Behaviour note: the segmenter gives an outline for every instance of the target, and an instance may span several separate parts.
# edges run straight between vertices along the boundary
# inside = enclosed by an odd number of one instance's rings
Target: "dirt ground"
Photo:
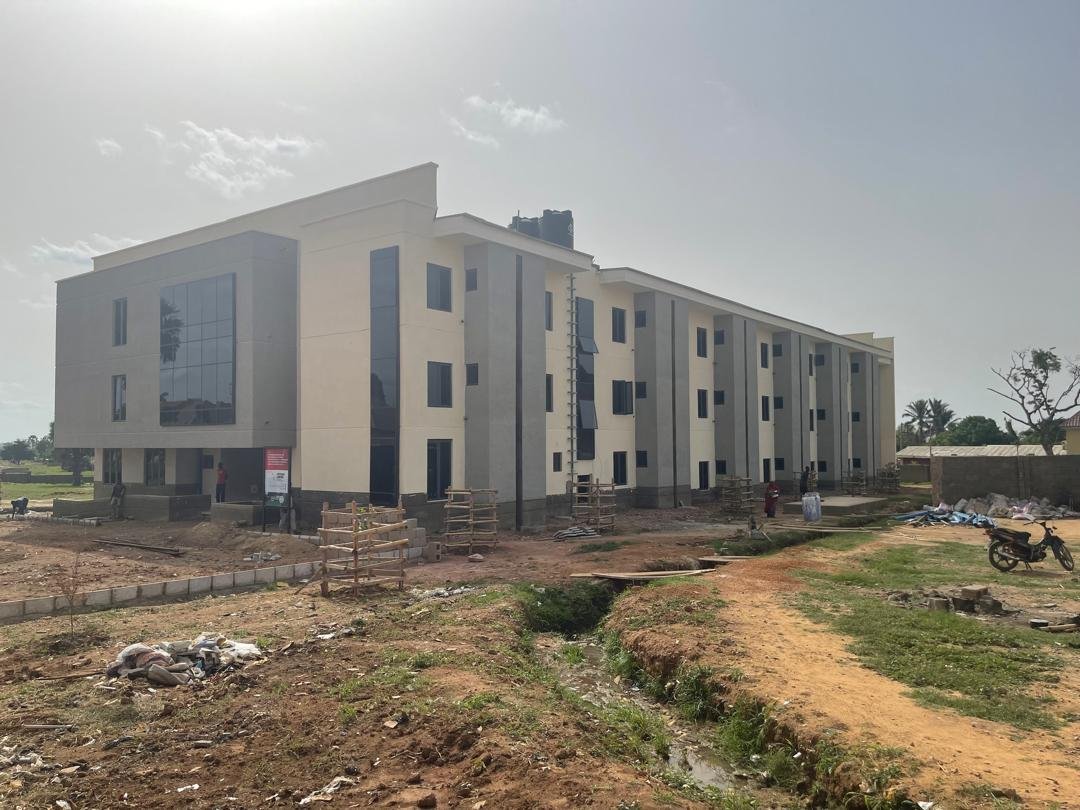
[[[848,638],[822,629],[791,606],[790,596],[805,586],[793,573],[805,569],[844,570],[846,561],[892,545],[944,540],[985,546],[984,532],[961,527],[935,527],[927,529],[893,529],[872,542],[845,553],[810,547],[789,548],[777,554],[748,561],[680,586],[688,600],[719,596],[727,603],[722,620],[705,633],[699,623],[629,631],[628,646],[647,659],[696,661],[726,672],[735,668],[744,676],[740,686],[759,698],[775,701],[780,716],[812,738],[838,731],[852,745],[867,743],[909,748],[918,766],[903,784],[912,798],[936,801],[938,807],[970,807],[961,797],[974,784],[1016,792],[1026,805],[1038,807],[1080,807],[1080,656],[1072,654],[1058,684],[1044,685],[1072,721],[1056,731],[1022,730],[990,721],[927,708],[915,702],[904,685],[867,668],[847,649]],[[994,594],[1008,604],[1038,615],[1037,605],[1046,602],[1046,590],[994,587]],[[650,609],[651,596],[644,588],[618,604],[611,622],[628,627],[627,618]],[[1027,575],[1053,582],[1072,580],[1052,559]],[[1080,521],[1061,521],[1058,533],[1075,548],[1080,547]],[[1080,599],[1060,595],[1055,601],[1057,612],[1080,613]]]

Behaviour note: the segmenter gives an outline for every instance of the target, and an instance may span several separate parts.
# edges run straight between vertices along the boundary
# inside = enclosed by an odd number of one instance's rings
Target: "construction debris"
[[[177,556],[183,555],[184,549],[180,548],[159,546],[117,540],[95,539],[94,542],[101,544],[138,549]]]
[[[616,581],[649,581],[671,577],[690,576],[696,576],[708,573],[710,569],[691,569],[687,570],[653,571],[631,572],[600,572],[574,573],[570,574],[570,578],[587,578],[604,579]]]
[[[384,583],[392,583],[400,590],[404,587],[406,551],[410,541],[405,535],[408,527],[403,506],[395,508],[359,507],[354,500],[341,509],[332,509],[324,502],[321,517],[322,524],[319,533],[323,556],[321,567],[321,592],[324,597],[330,595],[332,580],[343,580],[347,582],[354,597],[358,595],[361,588]]]
[[[444,546],[448,549],[465,549],[469,555],[474,554],[474,547],[478,546],[493,549],[497,546],[497,489],[447,489],[444,507]]]
[[[582,538],[594,538],[600,536],[599,532],[588,526],[570,526],[572,527],[558,531],[552,537],[557,540],[575,539]]]
[[[150,645],[139,643],[128,645],[118,654],[117,659],[105,670],[108,677],[144,678],[153,683],[163,686],[176,686],[189,684],[209,676],[241,667],[244,663],[266,657],[257,645],[232,640],[220,635],[203,633],[191,641],[182,640]]]
[[[955,510],[945,504],[941,504],[937,507],[926,506],[921,510],[895,515],[893,519],[908,525],[919,526],[948,524],[955,525],[969,525],[978,528],[992,528],[996,525],[991,518],[981,513],[967,513]]]
[[[605,484],[588,475],[586,480],[580,480],[573,485],[573,493],[572,516],[579,523],[593,528],[598,532],[615,531],[616,496],[614,482]]]

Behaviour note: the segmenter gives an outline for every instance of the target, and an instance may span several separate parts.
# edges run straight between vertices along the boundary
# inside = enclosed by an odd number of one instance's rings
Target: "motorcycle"
[[[1049,527],[1046,521],[1031,521],[1042,526],[1044,530],[1044,537],[1036,544],[1030,543],[1031,533],[1018,531],[1000,527],[987,527],[986,532],[989,538],[988,545],[988,555],[990,563],[995,569],[1004,572],[1012,571],[1021,561],[1029,569],[1031,563],[1043,561],[1049,548],[1054,556],[1066,571],[1072,571],[1074,567],[1073,557],[1062,539],[1053,533],[1056,527]]]

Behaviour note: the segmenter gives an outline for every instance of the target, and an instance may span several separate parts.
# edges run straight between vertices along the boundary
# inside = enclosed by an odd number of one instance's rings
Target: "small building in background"
[[[1045,452],[1041,445],[1033,444],[1007,445],[949,446],[911,445],[897,452],[897,461],[900,471],[900,479],[902,483],[929,483],[931,479],[930,474],[930,462],[932,457],[996,458],[1022,456],[1045,456]],[[1075,430],[1074,447],[1080,450],[1080,423]],[[1064,454],[1066,445],[1055,445],[1055,455]]]

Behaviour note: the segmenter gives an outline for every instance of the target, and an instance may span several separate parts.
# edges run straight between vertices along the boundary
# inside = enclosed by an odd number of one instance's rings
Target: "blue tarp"
[[[991,518],[982,514],[970,514],[944,509],[925,509],[897,515],[892,519],[911,525],[927,525],[938,524],[969,525],[978,528],[992,528],[996,525]]]

